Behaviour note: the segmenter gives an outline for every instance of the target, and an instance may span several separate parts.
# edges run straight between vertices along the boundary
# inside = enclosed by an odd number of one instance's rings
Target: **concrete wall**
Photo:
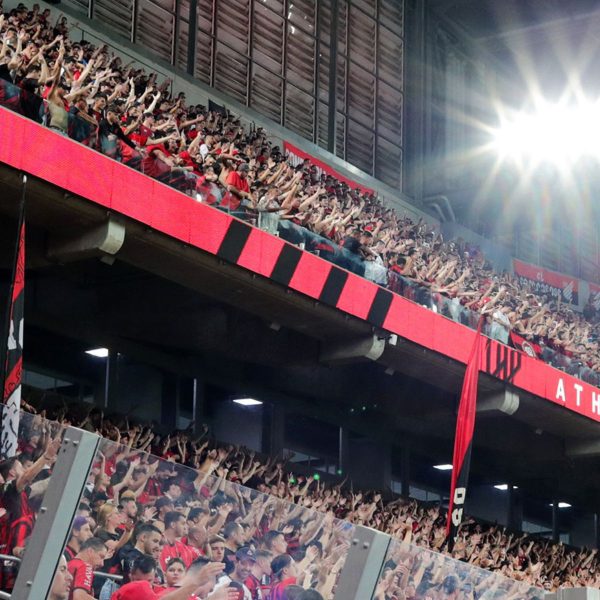
[[[152,366],[127,364],[119,360],[118,367],[111,396],[115,403],[114,409],[123,414],[129,413],[135,418],[144,421],[161,421],[162,416],[161,408],[163,393],[163,374]]]
[[[212,433],[217,440],[245,446],[258,452],[262,450],[262,435],[263,419],[261,406],[249,407],[240,406],[230,401],[223,401],[213,405],[212,413],[213,417],[212,424]]]

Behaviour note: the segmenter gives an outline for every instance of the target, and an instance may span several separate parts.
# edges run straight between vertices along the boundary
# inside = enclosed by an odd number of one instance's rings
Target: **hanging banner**
[[[326,163],[317,159],[286,141],[284,144],[284,149],[288,154],[290,163],[295,166],[308,159],[312,165],[317,167],[319,174],[324,173],[333,177],[339,181],[346,184],[352,189],[357,189],[363,193],[369,195],[374,194],[374,190],[360,184],[341,174],[333,169]]]
[[[600,285],[591,283],[588,283],[590,296],[590,300],[593,305],[596,309],[596,310],[600,311]]]
[[[24,175],[17,239],[10,300],[8,338],[2,342],[6,344],[6,359],[3,376],[3,390],[2,401],[4,405],[2,416],[2,427],[0,437],[0,459],[11,458],[17,454],[19,422],[21,403],[21,386],[23,363],[24,305],[25,297],[25,242],[24,197],[27,178]]]
[[[457,418],[453,458],[453,465],[446,531],[450,551],[454,546],[462,520],[468,485],[473,436],[475,423],[479,372],[481,364],[482,348],[484,341],[481,331],[483,320],[481,316],[478,326],[476,336],[473,342],[464,377]]]
[[[522,284],[529,287],[536,293],[550,295],[556,299],[560,298],[562,302],[574,305],[578,305],[579,301],[579,283],[577,279],[571,276],[552,271],[539,266],[526,263],[517,259],[513,259],[513,266],[514,272],[518,277]]]

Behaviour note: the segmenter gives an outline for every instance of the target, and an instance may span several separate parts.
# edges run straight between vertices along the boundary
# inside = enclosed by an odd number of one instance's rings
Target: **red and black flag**
[[[462,520],[468,482],[473,435],[475,422],[478,381],[481,362],[481,352],[484,338],[481,334],[483,319],[481,317],[467,364],[459,405],[456,429],[453,459],[453,465],[446,534],[449,546],[452,550]]]
[[[21,385],[23,361],[24,292],[25,260],[25,236],[24,197],[26,182],[25,176],[23,182],[23,192],[19,214],[18,229],[10,290],[8,313],[8,334],[5,342],[5,362],[3,374],[3,393],[2,430],[0,438],[0,458],[4,459],[15,455],[17,451],[19,420],[21,401]]]

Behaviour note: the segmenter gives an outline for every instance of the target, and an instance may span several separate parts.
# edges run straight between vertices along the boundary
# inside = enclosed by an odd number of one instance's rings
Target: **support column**
[[[272,455],[279,455],[283,452],[285,441],[285,408],[279,404],[264,404],[262,407],[263,414],[262,441],[262,448],[264,453]]]
[[[177,429],[179,413],[179,396],[180,392],[179,377],[171,374],[164,373],[163,378],[161,394],[161,423],[171,430]]]
[[[66,430],[41,508],[26,549],[12,594],[12,600],[37,600],[47,597],[56,569],[69,535],[72,521],[94,460],[100,437],[82,430],[71,427]]]
[[[522,522],[523,514],[520,490],[514,488],[513,484],[509,484],[507,492],[507,525],[509,529],[518,530],[522,530]]]
[[[403,118],[405,123],[403,140],[406,158],[404,191],[414,197],[417,203],[421,203],[424,197],[426,152],[429,145],[431,110],[428,106],[429,92],[430,66],[428,62],[426,20],[426,0],[414,0],[411,11],[407,12],[407,25],[406,56],[407,80],[413,83],[407,87],[405,107]]]
[[[188,27],[188,37],[187,60],[186,70],[188,74],[193,75],[195,70],[196,43],[197,27],[197,0],[190,0]],[[176,19],[180,19],[180,15],[177,15]]]
[[[408,498],[410,494],[410,448],[407,446],[403,446],[401,449],[401,494],[404,498]]]
[[[349,469],[349,449],[350,445],[349,432],[346,428],[340,426],[339,431],[338,454],[338,470],[341,471],[342,476],[346,476]]]
[[[110,409],[116,407],[117,399],[118,362],[118,353],[114,351],[109,351],[109,355],[106,359],[105,370],[104,393],[104,409]]]
[[[337,75],[337,55],[338,33],[338,0],[331,0],[330,48],[329,79],[328,85],[329,89],[328,108],[328,145],[327,150],[335,155],[336,151],[336,123]]]
[[[203,379],[199,377],[195,377],[193,383],[192,418],[194,422],[194,434],[199,435],[202,430],[202,426],[205,424],[210,426],[209,420],[207,416],[206,403],[206,394],[205,383]]]
[[[559,534],[559,515],[558,500],[554,500],[552,504],[552,538],[553,542],[558,543],[560,535]]]

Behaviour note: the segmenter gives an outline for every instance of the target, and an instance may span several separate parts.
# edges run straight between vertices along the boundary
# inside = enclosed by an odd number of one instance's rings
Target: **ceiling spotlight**
[[[93,348],[95,349],[86,350],[85,353],[95,357],[102,358],[107,358],[109,354],[109,350],[106,348]]]
[[[558,502],[558,508],[571,508],[572,506],[572,505],[566,502]],[[550,506],[553,506],[553,504],[550,504]]]
[[[502,491],[506,491],[509,489],[509,485],[507,484],[496,484],[498,485],[494,485],[494,488],[499,490]],[[518,489],[518,486],[512,486],[512,489]]]
[[[256,399],[250,398],[240,398],[238,399],[234,399],[233,402],[240,405],[245,406],[254,406],[261,405],[264,403],[261,401]]]
[[[442,471],[448,471],[453,469],[453,465],[451,464],[440,464],[438,465],[434,465],[434,467],[432,468]]]

